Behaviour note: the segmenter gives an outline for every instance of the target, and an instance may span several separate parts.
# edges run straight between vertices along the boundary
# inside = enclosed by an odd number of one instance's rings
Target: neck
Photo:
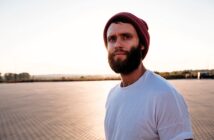
[[[130,85],[136,81],[145,73],[146,69],[142,63],[141,63],[136,70],[135,70],[129,74],[124,74],[126,75],[122,74],[121,75],[121,81],[122,79],[121,86],[124,87],[128,86]]]

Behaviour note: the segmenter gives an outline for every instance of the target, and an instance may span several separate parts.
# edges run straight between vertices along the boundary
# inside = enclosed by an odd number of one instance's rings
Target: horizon
[[[51,74],[52,73],[42,74],[32,74],[28,72],[24,71],[24,72],[17,73],[13,72],[9,72],[3,73],[0,72],[1,76],[4,76],[4,74],[9,73],[15,74],[26,73],[30,74],[30,76],[117,76],[121,74],[117,73],[107,73],[101,74],[103,73],[98,74],[100,73],[96,74],[92,74],[82,73],[84,74],[78,73],[63,73],[65,74],[61,73],[57,73]],[[214,71],[214,69],[185,69],[183,70],[164,71],[160,71],[152,70],[150,71],[162,73],[168,72],[169,73],[177,72],[192,71]]]
[[[144,0],[140,1],[134,0],[135,1],[122,0],[116,1],[111,0],[107,1],[100,1],[96,0],[88,1],[83,0],[77,1],[58,1],[40,0],[36,1],[30,0],[22,0],[18,1],[12,0],[7,1],[0,1],[0,18],[2,19],[0,23],[0,48],[1,52],[0,59],[0,73],[18,73],[27,72],[33,75],[62,74],[88,74],[92,75],[101,74],[115,74],[108,65],[107,52],[103,41],[102,34],[105,24],[110,17],[119,12],[124,11],[130,12],[143,19],[147,22],[151,39],[149,51],[143,62],[146,68],[153,71],[168,72],[185,70],[208,69],[214,69],[214,43],[212,38],[214,35],[214,1],[208,0],[203,1],[191,0],[187,1],[183,0],[175,1],[165,0],[161,2]]]

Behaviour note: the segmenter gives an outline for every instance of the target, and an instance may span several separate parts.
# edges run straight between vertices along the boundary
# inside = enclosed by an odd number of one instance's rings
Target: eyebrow
[[[134,35],[128,32],[124,32],[126,33],[121,33],[122,36],[128,36],[126,35],[131,36],[132,36]]]
[[[133,34],[128,32],[123,32],[125,33],[120,33],[119,36],[130,35],[128,36],[133,36]],[[117,35],[114,34],[110,34],[112,35],[107,36],[107,38],[113,37]]]

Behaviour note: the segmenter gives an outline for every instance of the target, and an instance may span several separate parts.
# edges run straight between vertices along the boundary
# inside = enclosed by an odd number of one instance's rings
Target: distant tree
[[[21,73],[19,73],[17,79],[15,80],[20,81],[25,81],[29,80],[31,76],[30,75],[29,73],[25,72]]]
[[[6,73],[4,74],[4,78],[6,82],[16,82],[25,81],[29,80],[31,76],[30,75],[29,73],[24,72],[22,73],[17,74],[15,73]]]
[[[1,72],[0,74],[0,82],[3,82],[3,77],[1,76]]]
[[[61,80],[64,81],[66,80],[66,77],[62,76],[64,77],[61,77]]]
[[[81,76],[80,79],[81,80],[85,79],[85,76]]]
[[[168,78],[170,73],[168,72],[161,72],[160,75],[165,78]]]
[[[153,72],[157,74],[160,75],[160,72],[156,71]]]
[[[5,81],[8,82],[14,82],[16,80],[17,76],[16,75],[18,74],[12,73],[5,73],[4,76]]]

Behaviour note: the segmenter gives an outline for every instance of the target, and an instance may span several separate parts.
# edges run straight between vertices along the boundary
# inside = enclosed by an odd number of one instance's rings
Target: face
[[[108,55],[108,59],[110,67],[117,73],[126,74],[128,74],[134,71],[138,67],[141,62],[141,52],[144,48],[139,42],[138,36],[136,31],[134,27],[130,24],[128,23],[124,23],[118,22],[120,23],[112,23],[109,27],[107,31],[107,41]]]

